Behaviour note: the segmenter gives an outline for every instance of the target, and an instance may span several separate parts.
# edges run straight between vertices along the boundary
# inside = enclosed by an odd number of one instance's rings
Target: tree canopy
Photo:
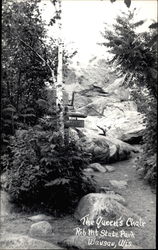
[[[2,89],[2,131],[7,134],[14,133],[14,129],[17,128],[26,122],[35,123],[38,116],[40,117],[43,113],[36,101],[40,99],[45,99],[44,90],[45,86],[44,82],[49,80],[52,75],[50,68],[53,69],[54,77],[57,75],[57,45],[55,39],[51,38],[48,44],[46,29],[39,10],[39,4],[40,0],[26,1],[4,0],[2,6]],[[68,55],[65,52],[64,60],[66,66],[66,64]]]

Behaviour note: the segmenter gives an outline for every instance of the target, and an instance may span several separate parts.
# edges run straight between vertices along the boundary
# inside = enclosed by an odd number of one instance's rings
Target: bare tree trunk
[[[56,97],[57,115],[58,119],[57,120],[57,128],[60,133],[61,137],[61,144],[64,145],[64,112],[63,95],[63,58],[63,50],[62,33],[62,29],[61,16],[60,17],[58,25],[59,29],[58,47],[58,65],[57,76],[56,93]],[[59,6],[59,11],[61,15],[61,13],[61,0],[58,0]]]

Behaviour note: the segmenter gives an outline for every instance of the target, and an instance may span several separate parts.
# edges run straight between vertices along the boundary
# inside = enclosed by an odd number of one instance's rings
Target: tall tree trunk
[[[64,145],[64,112],[63,95],[63,58],[63,47],[62,34],[62,30],[61,13],[61,0],[58,0],[59,6],[60,19],[58,19],[59,34],[58,43],[58,65],[57,76],[56,93],[56,97],[57,115],[57,128],[60,133],[61,137],[61,144]]]
[[[64,141],[64,113],[63,96],[63,85],[62,68],[62,56],[63,50],[62,46],[63,46],[61,41],[59,42],[58,53],[58,69],[57,76],[56,93],[56,102],[58,118],[57,121],[57,128],[60,133],[62,137],[62,144]]]

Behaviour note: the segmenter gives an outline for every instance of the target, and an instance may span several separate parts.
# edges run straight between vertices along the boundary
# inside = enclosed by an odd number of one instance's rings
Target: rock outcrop
[[[82,129],[83,136],[76,141],[79,146],[86,152],[92,154],[92,161],[95,162],[103,164],[109,163],[113,163],[114,162],[128,159],[131,155],[133,153],[137,153],[139,152],[138,148],[128,144],[118,139],[115,139],[108,136],[103,136],[99,135],[94,131],[86,129]]]
[[[143,115],[138,112],[136,103],[131,99],[130,94],[130,89],[125,88],[123,84],[124,82],[124,77],[118,77],[113,73],[111,73],[105,62],[101,61],[100,62],[96,59],[94,65],[94,62],[88,66],[84,69],[78,67],[77,73],[77,77],[71,81],[66,81],[65,88],[70,95],[69,99],[71,99],[72,92],[75,91],[74,99],[74,103],[73,103],[75,110],[87,115],[87,117],[85,120],[85,128],[91,131],[95,131],[97,134],[102,133],[102,130],[106,130],[106,134],[110,137],[120,139],[124,141],[132,144],[140,142],[141,138],[139,131],[143,131],[145,127],[143,120]],[[130,130],[136,130],[134,134],[129,135]]]
[[[143,134],[144,130],[142,129],[136,128],[132,130],[129,130],[129,131],[125,133],[120,136],[120,140],[121,140],[130,144],[138,144],[142,142],[143,138]]]
[[[94,193],[90,193],[82,198],[79,203],[74,215],[77,220],[81,220],[85,217],[88,216],[88,220],[96,222],[97,218],[101,215],[103,217],[105,221],[113,220],[118,221],[121,219],[123,224],[121,225],[123,226],[128,218],[132,218],[136,220],[140,219],[138,215],[135,214],[129,209],[123,205],[125,201],[124,198],[115,194]]]

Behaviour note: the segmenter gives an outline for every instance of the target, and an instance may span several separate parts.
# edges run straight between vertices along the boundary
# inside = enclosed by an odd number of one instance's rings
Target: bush
[[[145,154],[143,154],[140,159],[138,159],[137,163],[137,167],[138,171],[141,170],[140,174],[143,179],[153,187],[155,188],[156,186],[157,167],[156,166],[156,154],[152,155],[147,158]]]
[[[73,143],[71,143],[64,147],[59,147],[58,140],[59,135],[48,130],[46,131],[31,129],[27,130],[20,130],[16,132],[16,136],[12,140],[10,148],[11,155],[10,156],[12,160],[6,172],[7,174],[7,189],[13,201],[22,206],[28,207],[32,207],[34,206],[44,208],[49,212],[59,214],[67,212],[68,213],[72,212],[81,197],[87,193],[95,191],[95,186],[90,179],[83,174],[83,170],[89,162],[89,159],[85,157],[84,153]]]
[[[141,169],[141,175],[144,180],[151,184],[151,186],[155,186],[156,182],[156,173],[157,175],[156,168],[156,162],[157,142],[157,100],[150,94],[143,95],[141,92],[137,91],[133,91],[133,95],[136,101],[138,107],[138,111],[139,111],[145,114],[145,118],[144,120],[146,127],[143,134],[143,144],[142,149],[143,147],[143,153],[137,163],[138,169]]]

